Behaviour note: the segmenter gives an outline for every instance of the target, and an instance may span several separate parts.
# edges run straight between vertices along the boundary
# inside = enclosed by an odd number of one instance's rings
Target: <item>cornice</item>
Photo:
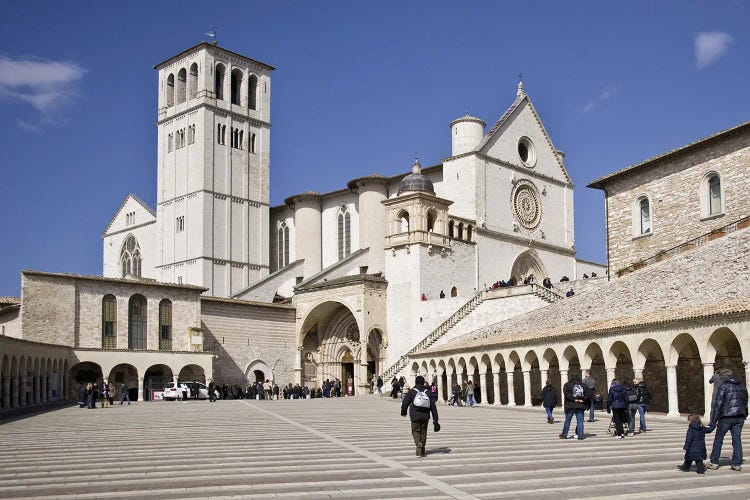
[[[243,121],[260,128],[264,126],[268,128],[271,128],[271,123],[261,120],[226,109],[217,106],[206,102],[201,102],[191,107],[164,118],[157,120],[157,125],[161,125],[180,118],[193,112],[196,111],[202,107],[209,109],[218,115],[229,116],[238,121]]]
[[[501,232],[477,226],[475,229],[475,233],[480,234],[504,241],[507,241],[531,248],[541,249],[568,256],[575,256],[575,250],[562,246],[542,242],[535,240]]]
[[[223,193],[219,193],[209,190],[199,190],[162,201],[157,203],[157,207],[162,206],[169,205],[175,202],[179,202],[186,198],[192,197],[200,193],[205,193],[215,197],[219,197],[224,199],[231,198],[231,200],[236,202],[247,203],[254,207],[260,207],[264,206],[269,207],[269,203],[262,202],[255,200],[235,196]]]

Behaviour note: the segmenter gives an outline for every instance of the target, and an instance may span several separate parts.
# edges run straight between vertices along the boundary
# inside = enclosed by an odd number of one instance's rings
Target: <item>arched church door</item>
[[[348,395],[354,395],[354,358],[351,351],[347,350],[341,360],[342,375],[341,380],[343,388]]]

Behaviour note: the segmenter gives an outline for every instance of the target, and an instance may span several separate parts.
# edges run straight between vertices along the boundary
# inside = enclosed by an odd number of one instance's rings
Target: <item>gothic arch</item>
[[[521,253],[515,260],[511,269],[511,277],[515,278],[517,284],[523,283],[524,279],[532,275],[536,278],[536,281],[540,281],[547,275],[547,271],[535,249],[530,249]]]

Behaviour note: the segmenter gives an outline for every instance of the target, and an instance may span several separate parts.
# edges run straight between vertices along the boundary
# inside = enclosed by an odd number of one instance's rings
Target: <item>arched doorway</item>
[[[88,383],[101,384],[103,379],[102,370],[98,364],[91,362],[81,362],[71,367],[70,372],[70,377],[73,382],[75,394],[78,399],[76,401],[85,401],[85,396],[86,386]]]
[[[116,399],[121,399],[122,394],[123,384],[128,388],[128,393],[130,401],[137,401],[138,383],[138,374],[137,370],[133,365],[127,364],[119,364],[112,368],[108,376],[108,380],[114,384],[116,389]]]
[[[179,373],[178,380],[181,381],[198,382],[204,384],[206,383],[204,369],[197,365],[191,364],[192,365],[187,365],[181,369]]]
[[[526,278],[533,276],[536,282],[541,282],[547,275],[546,269],[543,264],[537,253],[534,249],[530,249],[521,253],[516,259],[511,270],[511,277],[514,278],[517,284],[523,283]]]
[[[166,384],[173,381],[173,374],[172,369],[165,365],[159,364],[151,366],[147,369],[144,375],[143,396],[143,401],[151,401],[154,397],[154,393],[159,392],[164,390]]]
[[[341,369],[341,375],[340,379],[342,382],[342,391],[349,395],[354,395],[354,371],[355,359],[351,351],[346,347],[340,359]]]
[[[274,383],[274,376],[272,371],[268,364],[261,360],[255,360],[249,364],[245,371],[245,376],[248,385],[253,384],[257,384],[257,382],[263,382],[267,380]]]

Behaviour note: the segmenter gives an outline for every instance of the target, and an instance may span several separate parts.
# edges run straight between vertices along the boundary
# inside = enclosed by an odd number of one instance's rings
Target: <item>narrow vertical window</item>
[[[116,299],[113,295],[109,294],[104,296],[102,303],[102,349],[116,349]]]
[[[238,69],[233,69],[231,75],[231,103],[233,104],[240,105],[242,80],[243,80],[243,73]]]
[[[278,269],[281,269],[289,264],[289,229],[286,222],[282,222],[279,226],[277,233],[277,257]]]
[[[640,222],[640,234],[643,235],[651,233],[651,217],[650,206],[648,198],[640,198],[639,206]]]
[[[141,295],[134,295],[129,299],[128,312],[128,349],[147,349],[147,303],[145,298]]]
[[[215,70],[215,74],[214,91],[216,99],[220,100],[224,100],[224,80],[225,68],[223,64],[217,64]]]
[[[172,351],[172,302],[164,298],[159,305],[159,350],[166,351]]]
[[[189,99],[193,99],[197,96],[198,78],[198,65],[195,63],[193,63],[190,68],[189,82],[188,89]]]
[[[256,110],[257,108],[257,92],[258,78],[254,75],[249,76],[248,89],[248,105],[249,109]]]
[[[250,152],[254,154],[256,151],[256,136],[257,135],[253,134],[250,137]]]
[[[448,228],[449,238],[453,238],[454,236],[454,221],[450,220],[452,221],[449,221]]]
[[[722,213],[721,181],[719,175],[714,175],[709,178],[708,182],[709,208],[708,215],[714,215]]]
[[[347,207],[341,207],[337,217],[338,219],[337,233],[338,247],[338,259],[341,260],[347,257],[351,254],[351,240],[350,242],[351,234],[351,217]]]
[[[186,98],[186,93],[187,73],[185,68],[183,68],[178,71],[177,82],[175,91],[176,97],[176,103],[179,104],[185,102]]]
[[[166,107],[170,107],[174,105],[174,86],[175,84],[174,79],[174,75],[170,74],[167,79],[166,96]]]

